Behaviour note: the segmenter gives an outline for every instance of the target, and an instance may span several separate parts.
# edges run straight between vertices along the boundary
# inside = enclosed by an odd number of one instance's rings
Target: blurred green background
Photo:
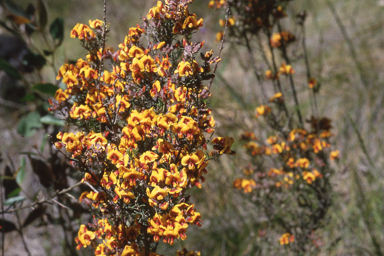
[[[380,244],[381,249],[374,248],[373,241],[384,241],[384,185],[383,128],[384,74],[383,70],[384,58],[383,16],[384,2],[375,0],[342,0],[332,1],[333,9],[323,0],[294,0],[288,6],[288,14],[295,14],[305,10],[309,15],[306,23],[309,57],[312,69],[322,86],[318,99],[320,113],[332,119],[335,147],[341,150],[341,156],[334,179],[334,205],[329,213],[329,222],[321,234],[325,245],[321,249],[321,255],[380,255],[380,251],[384,252],[384,245]],[[187,234],[188,239],[173,246],[161,245],[161,252],[167,255],[183,246],[193,250],[200,250],[203,255],[254,255],[255,248],[269,246],[278,247],[278,237],[272,241],[264,241],[258,234],[258,217],[251,202],[239,192],[231,188],[233,180],[239,176],[247,157],[237,141],[234,147],[238,154],[210,164],[203,189],[193,191],[192,200],[203,216],[204,224],[201,228],[190,228]],[[216,79],[213,85],[211,106],[217,123],[217,135],[239,137],[243,131],[254,131],[257,135],[263,132],[263,125],[252,118],[255,107],[260,104],[260,92],[251,70],[241,66],[238,57],[245,63],[251,61],[243,49],[226,43],[217,73],[224,79]],[[75,60],[86,55],[76,39],[70,39],[70,31],[76,23],[87,23],[89,19],[103,19],[102,0],[46,0],[50,21],[61,16],[65,21],[65,40],[58,50],[57,67],[69,60]],[[111,31],[106,45],[116,47],[124,38],[130,28],[140,22],[139,18],[145,14],[157,1],[117,0],[108,0],[107,20],[111,23]],[[3,155],[8,154],[16,161],[21,157],[18,153],[40,143],[43,134],[39,133],[30,138],[22,138],[14,131],[19,117],[17,113],[6,111],[0,104],[0,149]],[[63,255],[63,236],[54,226],[38,227],[28,226],[25,237],[33,255]],[[193,41],[206,41],[204,49],[217,51],[219,45],[215,40],[215,34],[220,30],[218,19],[224,17],[224,13],[208,8],[208,0],[196,0],[189,9],[204,19],[205,28],[199,30]],[[17,232],[8,233],[4,244],[6,255],[25,255]],[[299,95],[306,119],[310,117],[310,103],[306,96],[306,84],[299,84]],[[55,82],[55,76],[49,68],[41,72],[46,82]],[[34,175],[29,171],[25,184],[26,190],[33,189]],[[295,75],[299,79],[305,76],[303,67],[297,66]],[[24,7],[35,1],[20,0],[16,3]],[[271,253],[262,255],[281,255],[271,248]],[[286,20],[285,27],[293,26],[292,21]],[[338,24],[335,18],[335,11],[340,19]],[[4,10],[0,8],[0,14],[3,20]],[[7,32],[0,27],[0,35]]]

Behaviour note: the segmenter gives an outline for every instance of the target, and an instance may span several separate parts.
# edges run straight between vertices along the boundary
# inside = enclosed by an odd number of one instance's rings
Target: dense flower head
[[[95,223],[81,226],[77,239],[78,247],[92,246],[96,255],[155,255],[157,243],[161,240],[172,245],[178,239],[185,240],[187,229],[190,225],[202,226],[201,215],[189,201],[187,189],[202,186],[209,162],[212,158],[225,154],[235,154],[230,148],[233,143],[233,138],[216,138],[212,140],[216,150],[209,158],[205,152],[210,141],[205,136],[213,133],[216,125],[206,101],[210,96],[209,89],[203,82],[214,78],[210,66],[219,62],[220,58],[212,57],[212,51],[198,55],[205,42],[193,43],[190,36],[203,25],[203,21],[187,10],[192,0],[167,0],[158,2],[148,13],[142,24],[131,28],[116,52],[112,52],[103,45],[105,36],[110,26],[99,20],[90,21],[89,26],[78,23],[71,32],[71,37],[78,38],[88,51],[86,60],[80,59],[74,64],[63,64],[57,77],[66,85],[66,89],[59,89],[51,103],[51,110],[62,114],[70,124],[75,125],[80,131],[75,134],[70,132],[59,133],[55,144],[58,149],[65,149],[70,155],[73,166],[84,172],[83,182],[91,184],[95,191],[85,192],[80,196],[80,202],[90,202],[99,213],[94,219]],[[182,251],[179,255],[199,255],[198,253]],[[144,35],[150,39],[149,44],[140,42]],[[106,65],[105,59],[110,61],[111,65]]]

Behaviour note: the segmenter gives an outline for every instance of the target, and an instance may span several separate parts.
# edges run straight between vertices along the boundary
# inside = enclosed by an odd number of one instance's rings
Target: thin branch
[[[301,113],[300,109],[300,105],[298,99],[295,84],[293,78],[293,77],[290,73],[289,78],[289,79],[291,87],[293,94],[294,99],[297,113],[300,125],[303,127],[303,122]],[[289,58],[288,57],[286,46],[283,38],[281,41],[281,47],[284,59],[285,59],[287,65],[290,65],[291,63]],[[280,24],[281,23],[277,22],[278,29],[280,34],[282,33],[282,29]]]
[[[31,254],[29,250],[26,242],[24,238],[22,230],[22,226],[18,212],[15,212],[16,217],[18,222],[19,227],[18,231],[22,239],[23,244],[26,251],[29,256],[31,255]]]
[[[79,182],[74,185],[60,191],[56,191],[53,195],[46,199],[38,200],[36,200],[33,204],[26,206],[21,207],[13,209],[9,211],[2,211],[0,214],[17,212],[18,211],[24,209],[35,207],[37,205],[49,202],[50,201],[52,201],[65,208],[69,208],[59,203],[55,200],[53,199],[57,196],[62,194],[66,194],[66,193],[74,188],[79,186],[84,183],[80,182]],[[91,186],[88,184],[87,184],[87,185]]]
[[[226,21],[225,25],[222,39],[220,44],[218,57],[220,58],[222,50],[223,50],[224,46],[223,46],[225,39],[226,32],[228,27],[229,11],[229,5],[226,10],[226,16],[225,14]],[[216,63],[213,70],[213,74],[215,74],[218,66],[218,64],[220,62],[216,62]],[[209,88],[210,89],[213,82],[214,77],[210,79]]]
[[[4,228],[1,229],[2,235],[2,254],[0,255],[4,256],[5,254],[4,243],[5,239],[5,235]],[[3,184],[3,180],[1,177],[0,182],[0,198],[4,203],[3,194],[3,187],[2,189]],[[4,207],[3,203],[1,203],[2,218],[4,221]]]
[[[104,4],[103,8],[104,14],[104,20],[102,36],[102,48],[100,61],[99,66],[98,75],[99,73],[98,82],[96,86],[99,88],[100,84],[101,74],[102,71],[104,58],[103,57],[105,49],[105,41],[107,25],[106,26],[107,22],[106,14],[107,10],[106,5],[106,0],[104,0]]]

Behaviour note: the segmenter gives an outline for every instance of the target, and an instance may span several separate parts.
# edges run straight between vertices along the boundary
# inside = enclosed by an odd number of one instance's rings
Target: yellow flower
[[[305,169],[309,167],[310,163],[308,159],[306,158],[301,158],[297,160],[295,164],[296,167],[305,168]]]
[[[93,20],[89,20],[89,24],[91,28],[96,29],[102,28],[100,27],[103,26],[104,22],[100,20],[96,19],[95,20],[91,21]]]
[[[256,113],[257,111],[256,117],[260,116],[264,116],[269,114],[271,112],[271,108],[270,107],[265,105],[262,105],[256,108]]]
[[[333,160],[331,161],[338,159],[339,159],[339,157],[340,151],[338,150],[334,151],[333,150],[330,154],[330,160]]]
[[[294,241],[294,237],[293,235],[289,233],[286,233],[282,235],[279,240],[281,246],[282,245],[286,245],[290,243],[293,243]]]

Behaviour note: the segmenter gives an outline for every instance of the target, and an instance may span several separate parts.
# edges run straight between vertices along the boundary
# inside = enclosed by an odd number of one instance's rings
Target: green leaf
[[[59,87],[55,85],[48,83],[44,83],[46,84],[35,84],[32,88],[32,89],[40,92],[43,93],[47,94],[53,97],[58,89],[59,89]]]
[[[27,66],[31,66],[37,68],[39,71],[46,63],[46,59],[41,55],[30,52],[31,53],[26,54],[23,59],[23,64]]]
[[[26,199],[25,198],[24,196],[15,196],[17,197],[12,197],[7,199],[4,203],[4,205],[11,205],[17,202],[20,202]]]
[[[24,96],[21,100],[21,102],[33,101],[37,98],[32,94],[28,94]]]
[[[39,22],[40,30],[43,31],[47,24],[47,12],[46,7],[43,1],[42,0],[38,0],[38,8]]]
[[[29,20],[33,20],[34,16],[36,11],[34,6],[32,6],[34,5],[30,3],[27,7],[25,12]]]
[[[40,120],[41,123],[46,124],[52,125],[63,126],[65,125],[65,121],[61,119],[54,117],[56,116],[49,115],[45,115],[47,116],[42,117]]]
[[[46,134],[43,138],[40,148],[40,152],[43,152],[48,138],[48,134]]]
[[[36,155],[37,157],[38,154],[33,152],[29,152],[23,151],[21,152],[19,152],[19,154],[26,155]]]
[[[51,23],[50,28],[50,33],[53,39],[59,41],[56,43],[56,47],[57,46],[61,45],[62,42],[64,37],[64,20],[61,18],[57,18]]]
[[[17,188],[8,194],[7,197],[9,197],[9,198],[17,196],[21,191],[21,188],[19,187]]]
[[[20,80],[22,77],[18,70],[11,65],[5,60],[2,58],[0,58],[0,70],[4,70],[9,76],[15,79]]]
[[[42,128],[42,124],[40,121],[40,114],[37,112],[35,111],[28,114],[28,115],[22,118],[21,119],[18,124],[17,129],[18,133],[23,136],[28,137],[32,136],[38,129]]]
[[[20,167],[17,173],[16,180],[17,183],[20,187],[24,179],[25,175],[26,159],[24,156],[22,160],[21,159]]]
[[[14,3],[13,1],[9,0],[3,0],[3,2],[8,10],[14,14],[15,15],[23,17],[28,18],[28,16],[25,12],[22,7]]]

